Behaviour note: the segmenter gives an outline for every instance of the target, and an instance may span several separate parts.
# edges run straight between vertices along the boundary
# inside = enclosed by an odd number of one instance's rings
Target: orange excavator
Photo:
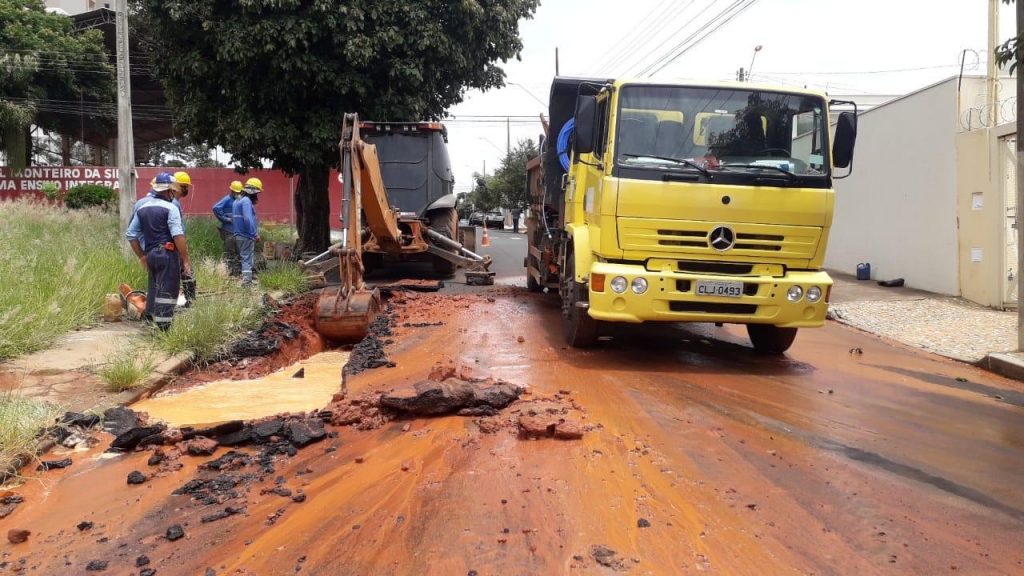
[[[449,206],[443,205],[444,197],[423,213],[401,210],[390,201],[378,153],[378,146],[363,139],[360,128],[376,128],[372,123],[360,123],[356,113],[344,115],[340,145],[343,189],[342,198],[342,238],[325,252],[303,263],[303,268],[323,285],[318,303],[315,329],[328,340],[341,343],[361,341],[382,306],[379,289],[364,283],[368,259],[380,264],[384,258],[399,259],[432,258],[436,269],[446,267],[450,273],[457,267],[464,267],[467,285],[493,285],[494,272],[489,271],[490,257],[476,254],[457,240],[454,198]],[[430,129],[437,124],[387,124],[387,130],[412,138],[423,128]],[[407,150],[409,139],[388,138],[379,140],[381,146],[393,145]],[[447,162],[446,149],[442,159]]]

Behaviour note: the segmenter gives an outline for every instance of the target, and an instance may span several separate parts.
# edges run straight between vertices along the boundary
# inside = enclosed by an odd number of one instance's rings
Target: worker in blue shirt
[[[169,189],[173,181],[173,177],[170,173],[162,172],[152,179],[150,183],[150,189],[145,197],[137,200],[133,208],[133,217],[141,207],[156,198],[159,191],[164,191]],[[144,251],[146,249],[144,239],[140,238],[141,246]]]
[[[159,188],[154,198],[139,207],[133,216],[126,235],[132,249],[148,272],[148,284],[145,319],[161,330],[167,330],[171,325],[180,288],[182,272],[191,277],[192,269],[179,210],[171,203],[172,197],[170,175],[160,174],[154,182]]]
[[[239,250],[241,261],[241,270],[244,286],[252,285],[253,275],[255,245],[260,239],[258,233],[258,222],[254,207],[263,188],[262,182],[257,178],[249,178],[243,188],[241,196],[233,205],[232,221],[234,230],[234,238]]]
[[[232,220],[234,203],[239,197],[243,188],[242,183],[236,180],[231,183],[230,192],[213,207],[213,213],[220,222],[219,232],[223,243],[223,252],[226,265],[231,276],[240,276],[241,272],[240,256],[237,244],[234,240],[234,228]]]

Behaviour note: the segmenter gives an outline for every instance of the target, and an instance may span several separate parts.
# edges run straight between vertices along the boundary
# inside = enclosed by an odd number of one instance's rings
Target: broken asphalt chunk
[[[42,461],[37,467],[37,471],[47,471],[57,469],[61,469],[69,467],[72,463],[72,461],[69,457],[65,459],[52,461]]]
[[[179,524],[174,524],[166,530],[166,538],[170,541],[175,541],[180,539],[184,537],[185,533],[183,527]]]

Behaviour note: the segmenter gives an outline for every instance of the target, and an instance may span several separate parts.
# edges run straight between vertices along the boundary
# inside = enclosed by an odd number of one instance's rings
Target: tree
[[[489,186],[494,190],[498,206],[512,210],[516,209],[524,210],[528,207],[527,188],[527,162],[538,154],[538,148],[532,139],[527,138],[519,141],[510,154],[503,158],[499,167],[495,172]]]
[[[1024,31],[1018,30],[1017,35],[1009,39],[1004,43],[995,49],[996,64],[1001,67],[1009,63],[1010,65],[1009,72],[1012,76],[1024,56],[1021,51],[1024,46]],[[1003,0],[1003,3],[1009,5],[1014,3],[1014,0]]]
[[[225,167],[225,164],[216,160],[212,156],[212,148],[203,144],[195,143],[184,137],[176,137],[149,144],[149,163],[155,166],[200,167]]]
[[[490,185],[494,177],[493,175],[485,175],[474,172],[472,176],[474,187],[467,197],[467,203],[471,206],[473,211],[480,211],[485,212],[497,208],[500,204],[500,194]]]
[[[162,56],[152,63],[181,129],[197,139],[221,145],[242,168],[256,168],[267,158],[273,167],[299,177],[295,200],[301,251],[322,251],[329,243],[328,181],[331,167],[338,167],[340,127],[344,112],[358,112],[362,118],[393,121],[439,119],[470,90],[502,87],[505,74],[496,62],[519,56],[522,44],[518,31],[518,20],[531,17],[539,0],[393,0],[386,2],[371,0],[137,0],[144,29],[174,32],[148,35],[149,49]]]
[[[67,134],[76,132],[83,118],[72,109],[84,108],[94,112],[112,105],[115,95],[115,75],[103,46],[102,33],[97,30],[74,32],[70,18],[59,14],[47,13],[42,0],[0,0],[0,145],[12,171],[19,171],[29,162],[31,142],[29,134],[30,125]],[[114,122],[105,115],[94,114],[89,117],[90,125],[112,130]]]

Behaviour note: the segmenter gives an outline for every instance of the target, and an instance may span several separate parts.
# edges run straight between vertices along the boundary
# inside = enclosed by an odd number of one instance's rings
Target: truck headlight
[[[639,295],[645,293],[648,288],[648,281],[644,278],[637,278],[632,281],[631,288],[634,293]]]
[[[789,288],[787,292],[787,299],[791,302],[798,302],[803,295],[803,291],[802,287],[793,285]]]
[[[822,296],[822,292],[820,288],[816,286],[813,286],[808,289],[806,294],[806,298],[809,303],[815,303],[819,301]]]
[[[612,291],[617,294],[623,294],[627,289],[628,285],[628,281],[624,277],[620,276],[616,276],[611,280],[610,285]]]

